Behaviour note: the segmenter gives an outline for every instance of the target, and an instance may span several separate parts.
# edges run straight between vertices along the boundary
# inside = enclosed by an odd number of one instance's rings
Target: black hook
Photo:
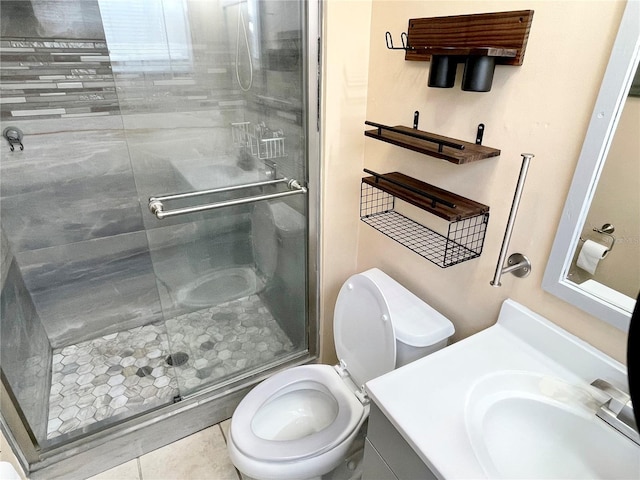
[[[413,50],[408,44],[408,38],[407,33],[403,32],[401,34],[401,39],[402,47],[394,47],[393,41],[391,33],[388,30],[385,34],[385,39],[387,48],[393,50]]]

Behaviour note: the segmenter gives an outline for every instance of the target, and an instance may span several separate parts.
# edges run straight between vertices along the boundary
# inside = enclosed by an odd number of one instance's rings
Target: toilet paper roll
[[[577,262],[577,266],[591,274],[594,274],[600,260],[604,259],[608,253],[608,246],[590,240],[586,240],[579,254]]]

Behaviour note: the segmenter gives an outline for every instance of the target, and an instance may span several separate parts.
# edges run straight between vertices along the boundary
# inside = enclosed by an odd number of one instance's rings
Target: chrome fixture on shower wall
[[[3,131],[3,136],[8,142],[10,146],[10,150],[13,152],[15,149],[15,145],[19,145],[21,151],[25,149],[22,143],[23,133],[18,127],[8,126]]]

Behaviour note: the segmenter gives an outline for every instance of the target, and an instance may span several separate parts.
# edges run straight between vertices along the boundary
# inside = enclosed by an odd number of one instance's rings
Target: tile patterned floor
[[[54,350],[48,433],[49,439],[101,421],[137,413],[150,407],[172,402],[175,396],[192,392],[202,385],[215,382],[239,371],[267,363],[294,350],[293,345],[256,294],[213,307],[179,316],[162,324],[151,324]],[[189,356],[183,364],[182,352]],[[171,354],[172,366],[166,361]]]
[[[256,294],[241,299],[229,302],[207,309],[179,316],[166,322],[173,352],[183,352],[188,354],[189,361],[177,369],[179,389],[183,395],[192,392],[202,385],[231,376],[240,371],[267,364],[277,358],[293,351],[294,346]]]
[[[49,417],[47,437],[52,438],[82,427],[122,414],[131,414],[146,408],[170,402],[178,392],[175,374],[164,358],[169,354],[168,338],[163,325],[147,325],[54,350],[52,370],[52,383],[49,400]]]

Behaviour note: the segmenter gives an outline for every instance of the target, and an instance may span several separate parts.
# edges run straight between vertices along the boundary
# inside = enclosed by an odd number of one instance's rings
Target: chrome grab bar
[[[174,216],[205,211],[232,206],[245,204],[299,194],[307,193],[307,188],[303,186],[295,179],[282,178],[280,179],[263,181],[246,184],[213,189],[150,197],[148,206],[151,213],[155,215],[158,219],[162,219]],[[288,191],[253,196],[207,204],[170,210],[164,210],[165,206],[163,202],[172,200],[188,198],[205,195],[240,190],[255,187],[279,184],[280,183],[287,183]]]
[[[154,196],[150,197],[149,202],[156,201],[160,201],[180,199],[211,194],[226,192],[261,186],[271,185],[281,183],[286,183],[290,180],[286,178],[279,178],[281,179],[268,180],[247,184],[237,185],[206,190],[159,196]]]
[[[520,278],[528,276],[531,270],[531,264],[528,258],[524,255],[520,253],[515,253],[509,256],[508,261],[508,267],[504,265],[510,242],[516,217],[523,191],[524,185],[530,162],[534,155],[529,153],[522,153],[522,164],[505,232],[494,276],[490,283],[493,287],[501,287],[500,279],[503,274],[510,273]]]

